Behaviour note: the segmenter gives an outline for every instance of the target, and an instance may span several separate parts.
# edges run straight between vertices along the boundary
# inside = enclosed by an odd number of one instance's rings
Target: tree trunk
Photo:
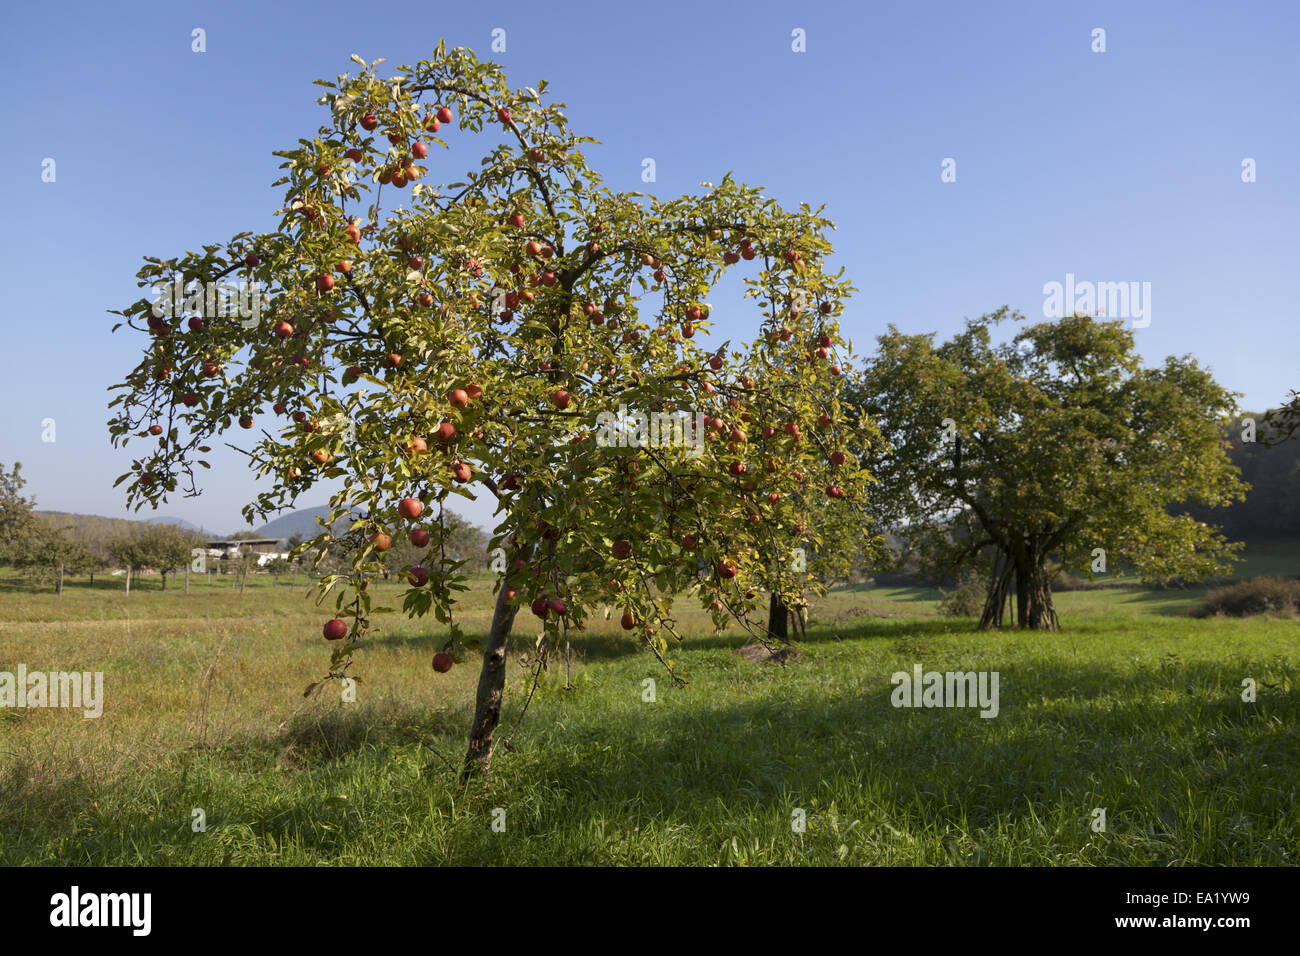
[[[94,580],[94,572],[93,570],[89,572],[90,585],[93,586]]]
[[[789,644],[788,631],[789,609],[779,595],[774,592],[770,595],[769,608],[769,618],[767,630],[769,640],[783,644]]]
[[[461,780],[463,785],[474,772],[488,773],[493,752],[493,735],[500,718],[503,701],[507,660],[507,643],[518,607],[507,603],[503,598],[504,586],[499,592],[492,622],[484,649],[483,660],[476,697],[475,713]]]
[[[1017,622],[1020,628],[1038,630],[1055,631],[1059,630],[1059,621],[1052,602],[1050,581],[1045,569],[1046,557],[1032,548],[1028,553],[1028,559],[1023,565],[1016,568]]]
[[[1004,613],[1014,568],[1008,556],[1000,549],[995,556],[988,583],[985,604],[979,625],[979,629],[999,628],[1003,625]]]
[[[126,569],[125,586],[126,594],[129,598],[132,568],[128,565]]]
[[[162,590],[165,591],[167,586],[167,579],[166,581],[167,574],[167,570],[162,570],[160,574],[162,585]]]
[[[185,592],[188,596],[190,592],[190,566],[188,563],[185,567]]]
[[[62,596],[63,590],[64,568],[63,562],[60,562],[58,566],[58,577],[56,589],[56,596]]]

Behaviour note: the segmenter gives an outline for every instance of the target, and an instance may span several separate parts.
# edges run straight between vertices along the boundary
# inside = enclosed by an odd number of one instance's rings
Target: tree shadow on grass
[[[1261,674],[1267,669],[1260,663],[1171,665],[1128,675],[1106,665],[1035,664],[1002,671],[1000,715],[986,720],[973,709],[894,709],[887,675],[856,693],[740,703],[734,706],[675,709],[630,741],[593,723],[570,731],[591,736],[585,749],[557,748],[559,764],[547,760],[547,774],[576,796],[572,809],[655,805],[655,816],[691,820],[725,806],[743,814],[743,802],[788,816],[793,806],[808,806],[830,777],[853,782],[852,790],[885,791],[897,812],[917,827],[1001,828],[1023,822],[1035,825],[1052,806],[1077,806],[1077,839],[1087,842],[1087,822],[1098,790],[1126,792],[1126,798],[1109,806],[1112,825],[1166,831],[1175,808],[1187,810],[1189,785],[1207,794],[1229,791],[1222,817],[1254,817],[1264,833],[1294,812],[1286,795],[1294,787],[1300,743],[1300,697],[1293,674],[1274,692],[1253,705],[1240,701],[1240,665]],[[1158,863],[1175,861],[1196,839],[1186,828],[1151,842]]]

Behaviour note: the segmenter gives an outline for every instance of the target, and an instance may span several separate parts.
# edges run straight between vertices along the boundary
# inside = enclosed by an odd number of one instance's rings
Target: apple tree
[[[504,696],[507,640],[520,607],[539,618],[547,647],[609,608],[678,681],[684,676],[670,649],[683,638],[672,609],[683,594],[711,611],[716,626],[750,618],[770,591],[793,601],[805,586],[784,556],[818,535],[818,498],[857,501],[869,475],[840,449],[870,445],[871,425],[842,400],[840,313],[853,287],[828,265],[830,220],[806,204],[792,211],[728,175],[699,194],[668,200],[606,188],[545,84],[512,90],[498,66],[439,43],[431,58],[381,77],[377,60],[321,84],[327,121],[284,152],[277,226],[167,259],[147,257],[137,279],[152,292],[117,313],[142,339],[143,357],[118,388],[110,430],[115,444],[145,442],[121,481],[135,507],[198,491],[196,476],[217,437],[227,433],[267,486],[243,511],[250,522],[290,506],[320,484],[331,492],[326,528],[302,550],[346,555],[343,567],[318,581],[339,614],[323,631],[334,642],[327,680],[349,675],[380,611],[367,585],[387,571],[404,580],[403,612],[434,615],[463,646],[455,609],[466,586],[465,560],[447,551],[453,524],[448,504],[458,497],[492,496],[498,521],[488,545],[505,559],[483,657],[464,774],[488,769]],[[707,344],[714,321],[709,294],[733,270],[755,308],[752,342]],[[398,568],[388,564],[394,537],[410,540],[421,557]]]
[[[1243,497],[1243,487],[1225,451],[1222,429],[1235,408],[1235,399],[1190,357],[1168,357],[1160,367],[1144,368],[1123,325],[1078,315],[1022,328],[1010,342],[994,342],[995,326],[1013,315],[1006,308],[972,321],[947,343],[935,344],[933,335],[906,335],[891,327],[851,395],[876,421],[890,448],[865,456],[879,487],[870,505],[878,520],[909,542],[931,567],[951,567],[991,552],[995,559],[980,627],[999,626],[1013,586],[1020,627],[1055,630],[1059,624],[1051,599],[1052,576],[1064,566],[1083,572],[1126,565],[1155,582],[1221,572],[1234,549],[1215,528],[1174,507],[1190,501],[1218,508]]]

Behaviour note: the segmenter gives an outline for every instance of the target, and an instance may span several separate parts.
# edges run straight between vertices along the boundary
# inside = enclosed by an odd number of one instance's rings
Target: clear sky
[[[1191,352],[1256,409],[1275,404],[1300,383],[1296,285],[1300,270],[1300,68],[1295,51],[1300,5],[1292,3],[821,3],[619,2],[362,4],[337,2],[68,3],[7,5],[0,22],[9,109],[0,172],[7,223],[0,235],[6,285],[0,329],[0,462],[19,460],[40,508],[125,517],[122,490],[110,487],[130,458],[107,441],[107,389],[139,361],[142,334],[110,331],[116,309],[138,297],[134,276],[143,255],[166,257],[273,224],[277,150],[313,133],[325,115],[310,80],[356,70],[350,52],[394,66],[427,56],[440,37],[502,63],[515,87],[547,78],[578,132],[602,140],[587,155],[611,187],[675,196],[732,170],[738,180],[767,188],[785,204],[826,204],[840,261],[860,290],[843,319],[861,353],[887,325],[948,335],[968,317],[1008,304],[1042,321],[1046,282],[1150,282],[1150,324],[1134,332],[1146,361]],[[217,454],[200,498],[176,498],[158,511],[231,532],[256,488],[240,458]],[[718,338],[752,336],[756,319],[739,308],[719,311]],[[457,175],[481,154],[453,150]],[[493,28],[506,30],[506,52],[490,53]],[[640,182],[645,157],[656,160],[657,183]],[[190,51],[194,28],[206,30],[206,53]],[[487,526],[491,508],[470,506],[466,516]],[[1245,158],[1254,159],[1257,182],[1241,181]],[[42,182],[44,159],[56,161],[56,182]],[[791,50],[795,29],[806,31],[806,53]],[[942,163],[955,160],[956,182],[942,182]],[[53,418],[56,441],[42,442],[43,420]],[[1105,52],[1093,52],[1095,28],[1105,29]]]

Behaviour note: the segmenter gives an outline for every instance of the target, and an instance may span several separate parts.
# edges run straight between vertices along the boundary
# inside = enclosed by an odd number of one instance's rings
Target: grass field
[[[1300,623],[1293,619],[1194,620],[1181,615],[1203,592],[1107,588],[1058,594],[1064,631],[1053,635],[973,632],[971,621],[938,617],[936,591],[871,587],[838,589],[815,603],[802,658],[785,666],[752,664],[731,653],[748,639],[740,630],[714,635],[698,611],[680,615],[689,641],[672,655],[690,672],[690,685],[676,689],[615,622],[599,621],[573,641],[572,690],[561,661],[546,675],[509,752],[499,748],[492,776],[463,790],[455,782],[471,714],[477,659],[436,676],[428,664],[445,631],[390,615],[362,654],[357,703],[300,694],[327,669],[328,654],[308,589],[259,577],[242,597],[225,582],[159,591],[156,579],[140,579],[127,599],[118,579],[71,583],[62,597],[0,579],[0,669],[104,671],[106,705],[99,720],[64,710],[0,709],[0,863],[32,864],[1292,864],[1300,850],[1300,688]],[[890,675],[918,664],[929,670],[998,671],[1000,714],[985,720],[973,709],[899,709],[891,705]],[[470,634],[487,628],[491,584],[485,577],[459,619]],[[529,679],[513,658],[502,736],[514,726]],[[517,619],[515,646],[529,649],[537,628],[526,612]],[[1291,556],[1262,555],[1259,568],[1282,574]],[[1245,677],[1259,686],[1255,703],[1241,700]],[[1096,808],[1106,809],[1106,832],[1090,829]],[[206,832],[191,829],[194,809],[206,814]],[[657,680],[654,702],[644,700],[646,678]],[[798,810],[806,816],[806,833],[791,827]]]

